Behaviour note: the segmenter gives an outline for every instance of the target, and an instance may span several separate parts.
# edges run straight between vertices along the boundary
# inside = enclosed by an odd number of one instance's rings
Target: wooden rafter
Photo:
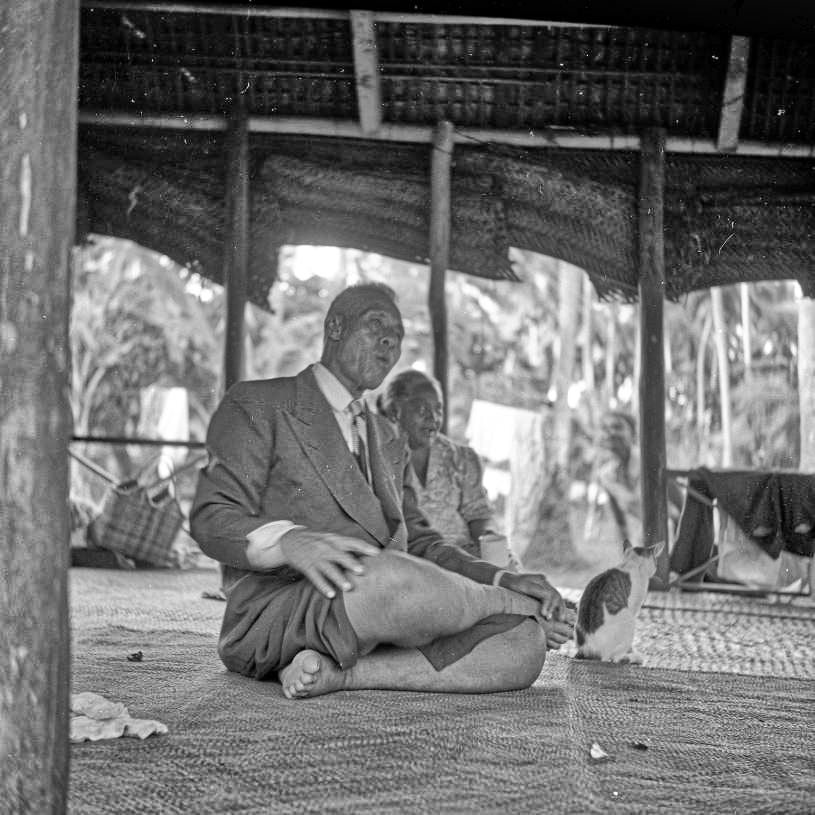
[[[368,136],[378,131],[382,120],[381,87],[374,16],[370,11],[355,10],[350,13],[351,21],[356,90],[360,125],[363,135]]]
[[[748,67],[749,49],[750,45],[749,38],[740,36],[731,37],[729,61],[724,87],[717,144],[719,150],[725,152],[734,152],[738,145],[741,120],[744,104]]]
[[[287,135],[312,135],[353,139],[366,138],[382,141],[432,144],[435,131],[430,126],[383,123],[375,133],[364,135],[359,122],[311,117],[270,117],[250,116],[248,126],[251,133],[271,133]],[[640,137],[635,135],[592,134],[572,133],[560,131],[516,131],[497,129],[458,127],[453,134],[456,144],[495,143],[519,147],[625,151],[640,150]],[[79,124],[104,126],[204,131],[226,131],[228,124],[227,118],[220,115],[174,114],[140,115],[124,112],[86,110],[79,113]],[[740,141],[732,152],[740,156],[756,156],[786,158],[815,158],[815,144],[776,142]],[[665,152],[687,154],[711,154],[721,152],[713,139],[666,137]]]

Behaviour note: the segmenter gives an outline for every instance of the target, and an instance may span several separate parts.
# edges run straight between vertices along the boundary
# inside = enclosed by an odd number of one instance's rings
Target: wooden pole
[[[376,132],[381,125],[382,117],[381,82],[378,60],[376,31],[373,12],[365,10],[351,10],[350,15],[355,77],[360,127],[366,136]]]
[[[245,311],[247,299],[247,275],[249,251],[249,155],[247,118],[243,104],[239,104],[235,112],[228,140],[227,171],[227,235],[224,254],[224,278],[226,298],[226,322],[224,356],[224,389],[226,390],[245,377]]]
[[[640,430],[641,486],[643,521],[643,544],[647,546],[662,541],[667,543],[659,560],[653,588],[665,588],[668,580],[665,415],[665,391],[663,322],[665,280],[663,226],[664,180],[664,130],[650,129],[644,132],[642,140],[639,198],[639,267],[640,346],[639,417]]]
[[[740,128],[746,93],[750,42],[748,38],[740,36],[733,36],[731,40],[728,66],[722,98],[722,102],[717,143],[719,150],[726,152],[733,152],[738,146]]]
[[[68,735],[70,668],[67,586],[69,560],[68,449],[72,423],[69,402],[69,261],[75,226],[77,92],[79,1],[17,0],[4,8],[0,52],[0,86],[4,90],[0,116],[0,247],[0,544],[0,813],[61,813],[66,810],[69,760]]]
[[[430,269],[429,299],[428,303],[434,344],[433,373],[441,384],[444,402],[448,406],[448,372],[447,321],[445,283],[450,254],[450,237],[451,173],[453,142],[453,127],[450,122],[444,121],[437,126],[433,144],[431,167]],[[442,429],[447,431],[447,410]]]

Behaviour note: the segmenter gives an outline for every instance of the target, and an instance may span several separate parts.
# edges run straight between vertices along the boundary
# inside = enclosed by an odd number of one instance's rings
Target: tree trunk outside
[[[546,445],[546,432],[542,433],[540,440],[527,433],[527,438],[517,440],[514,460],[522,464],[512,475],[512,491],[509,509],[511,546],[514,540],[522,540],[526,545],[525,549],[520,546],[516,550],[527,569],[545,570],[552,566],[562,566],[580,561],[572,542],[568,496],[570,455],[572,435],[572,413],[568,403],[568,392],[572,382],[581,299],[582,274],[580,268],[558,261],[558,310],[559,348],[553,378],[557,394],[550,431],[552,444]],[[546,467],[548,450],[553,450],[551,466]]]
[[[58,813],[66,810],[68,770],[69,637],[67,595],[69,530],[67,445],[70,437],[68,314],[69,310],[69,256],[75,228],[77,79],[79,6],[77,0],[14,0],[0,10],[0,83],[5,97],[0,114],[0,293],[0,575],[0,811],[4,813]]]
[[[802,297],[798,302],[798,371],[800,418],[800,469],[807,472],[815,472],[815,299]]]
[[[744,382],[749,387],[752,382],[752,338],[750,312],[750,307],[749,284],[745,283],[739,284],[741,311],[742,333],[742,343],[744,359]]]
[[[583,275],[583,304],[582,347],[581,351],[583,375],[585,387],[585,400],[589,407],[589,419],[592,427],[594,425],[599,412],[599,408],[594,371],[593,344],[593,317],[594,287],[588,275]]]
[[[605,379],[604,383],[605,399],[605,408],[611,407],[616,396],[615,375],[615,369],[617,353],[617,317],[618,309],[616,303],[610,303],[608,310],[607,337],[605,351]]]
[[[572,265],[561,262],[558,266],[559,292],[558,322],[560,345],[559,352],[555,367],[554,380],[557,394],[554,412],[554,434],[555,466],[565,476],[568,472],[572,439],[571,426],[572,416],[568,401],[568,394],[573,375],[582,278],[580,270]]]
[[[635,324],[635,350],[633,363],[632,380],[632,389],[633,395],[631,403],[631,411],[635,418],[639,427],[640,421],[640,401],[638,396],[642,379],[642,363],[640,350],[643,344],[642,333],[642,322],[639,318]]]
[[[714,341],[718,365],[721,425],[722,435],[722,464],[725,468],[733,465],[732,442],[732,427],[730,397],[729,364],[727,353],[727,328],[724,313],[722,294],[720,287],[712,287],[710,291],[712,308]]]
[[[510,547],[527,569],[533,568],[530,562],[532,544],[536,536],[540,520],[540,504],[546,488],[546,457],[542,415],[528,426],[516,426],[509,458],[511,487],[507,500],[505,528]]]
[[[707,353],[707,349],[711,328],[711,317],[706,314],[704,318],[698,346],[696,362],[696,416],[698,453],[697,460],[702,462],[708,446],[707,439],[707,427],[705,407],[706,380],[705,375],[705,361]]]

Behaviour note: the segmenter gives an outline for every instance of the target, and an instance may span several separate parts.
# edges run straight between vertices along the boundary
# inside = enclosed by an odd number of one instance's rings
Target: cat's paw
[[[643,664],[643,657],[635,652],[631,651],[621,656],[612,656],[609,661],[618,664]]]

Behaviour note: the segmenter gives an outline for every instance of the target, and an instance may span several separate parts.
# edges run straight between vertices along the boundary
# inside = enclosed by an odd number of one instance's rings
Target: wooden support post
[[[377,132],[382,122],[381,84],[378,59],[374,13],[366,10],[352,10],[350,14],[355,76],[360,127],[364,136],[369,136]]]
[[[431,171],[430,270],[429,298],[428,302],[434,345],[433,373],[441,385],[445,406],[448,406],[448,364],[446,294],[445,290],[446,272],[449,265],[450,241],[451,170],[453,145],[453,127],[450,122],[444,121],[439,123],[435,133],[432,152]],[[447,410],[442,429],[447,431]]]
[[[245,338],[245,311],[247,299],[247,275],[249,251],[249,165],[248,120],[242,102],[236,109],[228,139],[227,172],[227,231],[224,254],[224,279],[226,298],[226,321],[224,359],[224,390],[228,389],[245,376],[244,348]]]
[[[663,321],[665,282],[663,224],[664,184],[664,130],[650,129],[643,134],[642,140],[639,197],[639,273],[640,351],[639,411],[643,528],[643,545],[650,545],[664,540],[666,545],[659,560],[653,588],[665,588],[668,579],[665,414],[665,389]]]
[[[728,67],[723,92],[717,144],[719,150],[725,152],[732,152],[738,147],[740,127],[746,92],[750,43],[748,38],[741,36],[732,36],[731,41]]]
[[[79,1],[16,0],[6,6],[1,19],[0,76],[5,93],[0,114],[0,166],[3,170],[0,188],[0,269],[0,813],[63,813],[67,804],[69,753],[68,737],[70,668],[67,586],[69,561],[68,448],[72,425],[69,401],[69,266],[75,226]]]

